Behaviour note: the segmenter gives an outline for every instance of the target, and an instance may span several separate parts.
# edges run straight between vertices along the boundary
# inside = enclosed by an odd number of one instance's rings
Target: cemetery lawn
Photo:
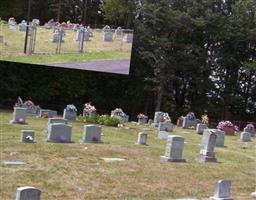
[[[3,60],[13,62],[29,63],[34,64],[49,64],[60,63],[81,62],[85,61],[102,60],[113,60],[126,59],[130,59],[131,54],[129,52],[115,51],[105,51],[101,52],[89,52],[81,54],[79,53],[71,53],[56,55],[37,55],[39,54],[31,55],[24,55],[24,54],[19,56],[15,55],[1,56],[0,60]]]
[[[164,155],[166,142],[157,138],[157,130],[149,126],[139,126],[134,123],[128,123],[124,127],[116,128],[102,126],[104,135],[102,136],[103,144],[80,144],[78,140],[82,140],[83,122],[72,122],[73,128],[72,143],[68,144],[54,143],[46,143],[41,140],[48,136],[42,132],[46,127],[47,119],[28,117],[28,125],[12,125],[8,123],[12,116],[12,112],[0,110],[0,141],[1,146],[0,187],[1,199],[14,199],[16,188],[20,186],[33,186],[39,188],[42,192],[42,200],[64,200],[105,199],[139,200],[143,199],[150,200],[170,199],[190,197],[205,199],[213,195],[215,183],[221,179],[229,179],[233,181],[231,191],[233,199],[242,200],[249,200],[250,193],[255,191],[256,163],[256,143],[255,139],[251,142],[243,143],[239,140],[239,136],[226,136],[225,148],[216,148],[216,156],[219,163],[208,164],[199,164],[195,159],[200,150],[201,135],[197,135],[194,130],[186,130],[175,127],[173,134],[183,136],[186,142],[183,153],[186,163],[170,163],[160,162],[160,156]],[[20,144],[20,131],[24,129],[31,129],[36,131],[36,144]],[[136,145],[137,135],[144,128],[151,128],[148,132],[148,146]],[[11,160],[22,161],[28,164],[21,167],[7,167],[2,164],[3,160]],[[108,163],[102,160],[101,157],[115,157],[127,159],[125,161]]]
[[[109,60],[126,59],[130,59],[131,55],[132,45],[131,43],[126,43],[122,42],[122,38],[116,37],[113,38],[113,42],[104,42],[102,36],[102,30],[98,29],[92,29],[94,37],[90,38],[90,41],[86,41],[84,44],[84,49],[85,53],[81,54],[77,52],[79,52],[79,47],[78,43],[75,39],[77,34],[72,30],[66,30],[66,36],[64,37],[64,41],[61,45],[61,54],[56,54],[56,43],[51,42],[53,30],[40,27],[38,27],[37,32],[35,47],[35,54],[31,55],[27,55],[23,53],[24,47],[25,32],[21,32],[17,29],[18,30],[13,30],[9,29],[7,25],[0,25],[0,33],[3,37],[4,42],[0,43],[0,60],[4,60],[8,61],[17,62],[37,64],[46,64],[61,63],[78,62],[96,60]]]

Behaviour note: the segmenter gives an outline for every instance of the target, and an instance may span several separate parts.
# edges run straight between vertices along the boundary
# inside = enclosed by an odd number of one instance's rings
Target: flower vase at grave
[[[223,128],[223,130],[225,133],[225,135],[229,135],[234,136],[235,135],[235,131],[234,127],[227,127],[227,126]]]

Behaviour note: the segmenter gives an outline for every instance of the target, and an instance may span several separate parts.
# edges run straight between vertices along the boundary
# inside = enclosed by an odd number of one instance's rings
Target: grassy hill
[[[239,136],[225,136],[225,148],[215,148],[218,163],[208,164],[200,164],[195,159],[200,150],[201,135],[197,135],[194,130],[186,130],[175,127],[173,134],[183,136],[186,142],[183,153],[186,163],[170,163],[160,162],[160,156],[164,155],[166,142],[157,138],[157,132],[156,128],[129,123],[123,127],[115,128],[102,126],[103,130],[103,144],[83,144],[79,142],[82,138],[84,124],[80,122],[72,122],[73,129],[72,138],[73,143],[68,144],[52,143],[47,143],[42,140],[48,136],[43,131],[46,127],[47,119],[28,117],[28,125],[16,125],[8,124],[12,116],[12,112],[1,110],[0,115],[0,124],[1,160],[16,160],[28,163],[22,167],[7,167],[1,164],[0,169],[0,187],[1,199],[9,200],[14,199],[16,188],[20,186],[33,186],[39,188],[42,192],[42,200],[69,200],[98,199],[130,199],[134,200],[145,199],[149,200],[170,199],[190,197],[201,199],[207,198],[213,195],[215,183],[221,179],[232,179],[232,198],[239,200],[248,200],[251,192],[255,191],[256,163],[256,141],[244,143],[239,140]],[[24,129],[31,129],[36,131],[36,144],[26,144],[20,143],[20,131]],[[145,128],[149,128],[148,135],[148,146],[135,145],[137,134]],[[127,159],[121,162],[105,162],[101,157],[115,157]]]

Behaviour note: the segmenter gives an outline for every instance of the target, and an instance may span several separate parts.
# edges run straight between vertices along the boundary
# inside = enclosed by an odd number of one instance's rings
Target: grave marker
[[[216,185],[215,187],[214,196],[210,197],[210,200],[232,200],[234,199],[230,197],[230,195],[231,181],[229,180],[219,180]]]
[[[147,134],[143,132],[140,132],[138,135],[138,139],[137,144],[139,144],[146,145],[147,143]]]
[[[200,162],[204,162],[202,163],[209,162],[216,162],[215,154],[214,150],[216,142],[217,136],[213,131],[210,131],[206,129],[207,130],[204,130],[202,141],[202,148],[200,152],[200,154],[197,159]]]
[[[21,130],[21,137],[20,141],[26,143],[33,143],[34,141],[35,136],[33,135],[35,135],[35,131],[33,130]]]
[[[100,126],[94,125],[84,125],[83,142],[86,143],[91,142],[100,143],[101,141],[101,134],[102,130]]]
[[[251,140],[251,133],[247,132],[242,132],[240,136],[240,140],[243,142],[250,142]]]
[[[40,190],[34,187],[26,186],[25,187],[21,187],[17,188],[16,195],[16,199],[14,200],[40,200],[41,192]]]
[[[48,136],[47,141],[50,142],[63,143],[67,143],[71,142],[72,128],[72,126],[70,125],[65,124],[61,123],[51,123],[53,124],[49,124],[48,129]]]
[[[165,155],[160,157],[161,161],[174,162],[186,162],[186,161],[182,156],[183,149],[184,143],[184,138],[180,136],[176,135],[171,135],[173,136],[168,136],[166,147]]]
[[[27,114],[27,110],[26,108],[14,107],[13,118],[10,122],[11,123],[23,124],[27,124],[26,120]]]

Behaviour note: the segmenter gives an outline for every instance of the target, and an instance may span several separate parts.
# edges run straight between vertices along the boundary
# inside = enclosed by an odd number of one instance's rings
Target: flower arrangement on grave
[[[47,112],[42,114],[42,118],[49,118],[49,113]]]
[[[218,123],[217,129],[223,130],[227,135],[234,135],[235,130],[236,131],[239,131],[238,127],[233,124],[232,122],[228,121],[222,121]]]
[[[187,118],[190,120],[195,120],[196,118],[194,112],[190,112],[186,115],[186,119]]]
[[[203,125],[204,124],[208,125],[209,123],[209,119],[206,113],[205,115],[202,115],[201,117]]]
[[[251,131],[254,131],[255,129],[254,125],[252,124],[247,124],[245,128]]]
[[[141,113],[137,115],[137,118],[140,119],[147,119],[149,117],[147,116],[142,113]]]
[[[118,116],[125,117],[126,115],[121,108],[117,108],[111,112],[111,117],[116,116]]]
[[[18,117],[17,123],[20,124],[25,124],[25,119],[21,117],[19,119]]]
[[[32,136],[26,136],[25,141],[28,142],[33,142],[33,140],[34,140]]]
[[[28,100],[24,102],[24,106],[29,108],[34,106],[34,103],[30,100]]]
[[[70,112],[77,112],[77,108],[74,106],[76,105],[70,104],[66,106],[66,110]]]
[[[84,112],[89,114],[94,113],[96,113],[96,109],[95,106],[92,106],[91,103],[85,103],[84,106]]]
[[[164,113],[163,116],[163,121],[171,121],[171,118],[170,118],[168,113]]]

